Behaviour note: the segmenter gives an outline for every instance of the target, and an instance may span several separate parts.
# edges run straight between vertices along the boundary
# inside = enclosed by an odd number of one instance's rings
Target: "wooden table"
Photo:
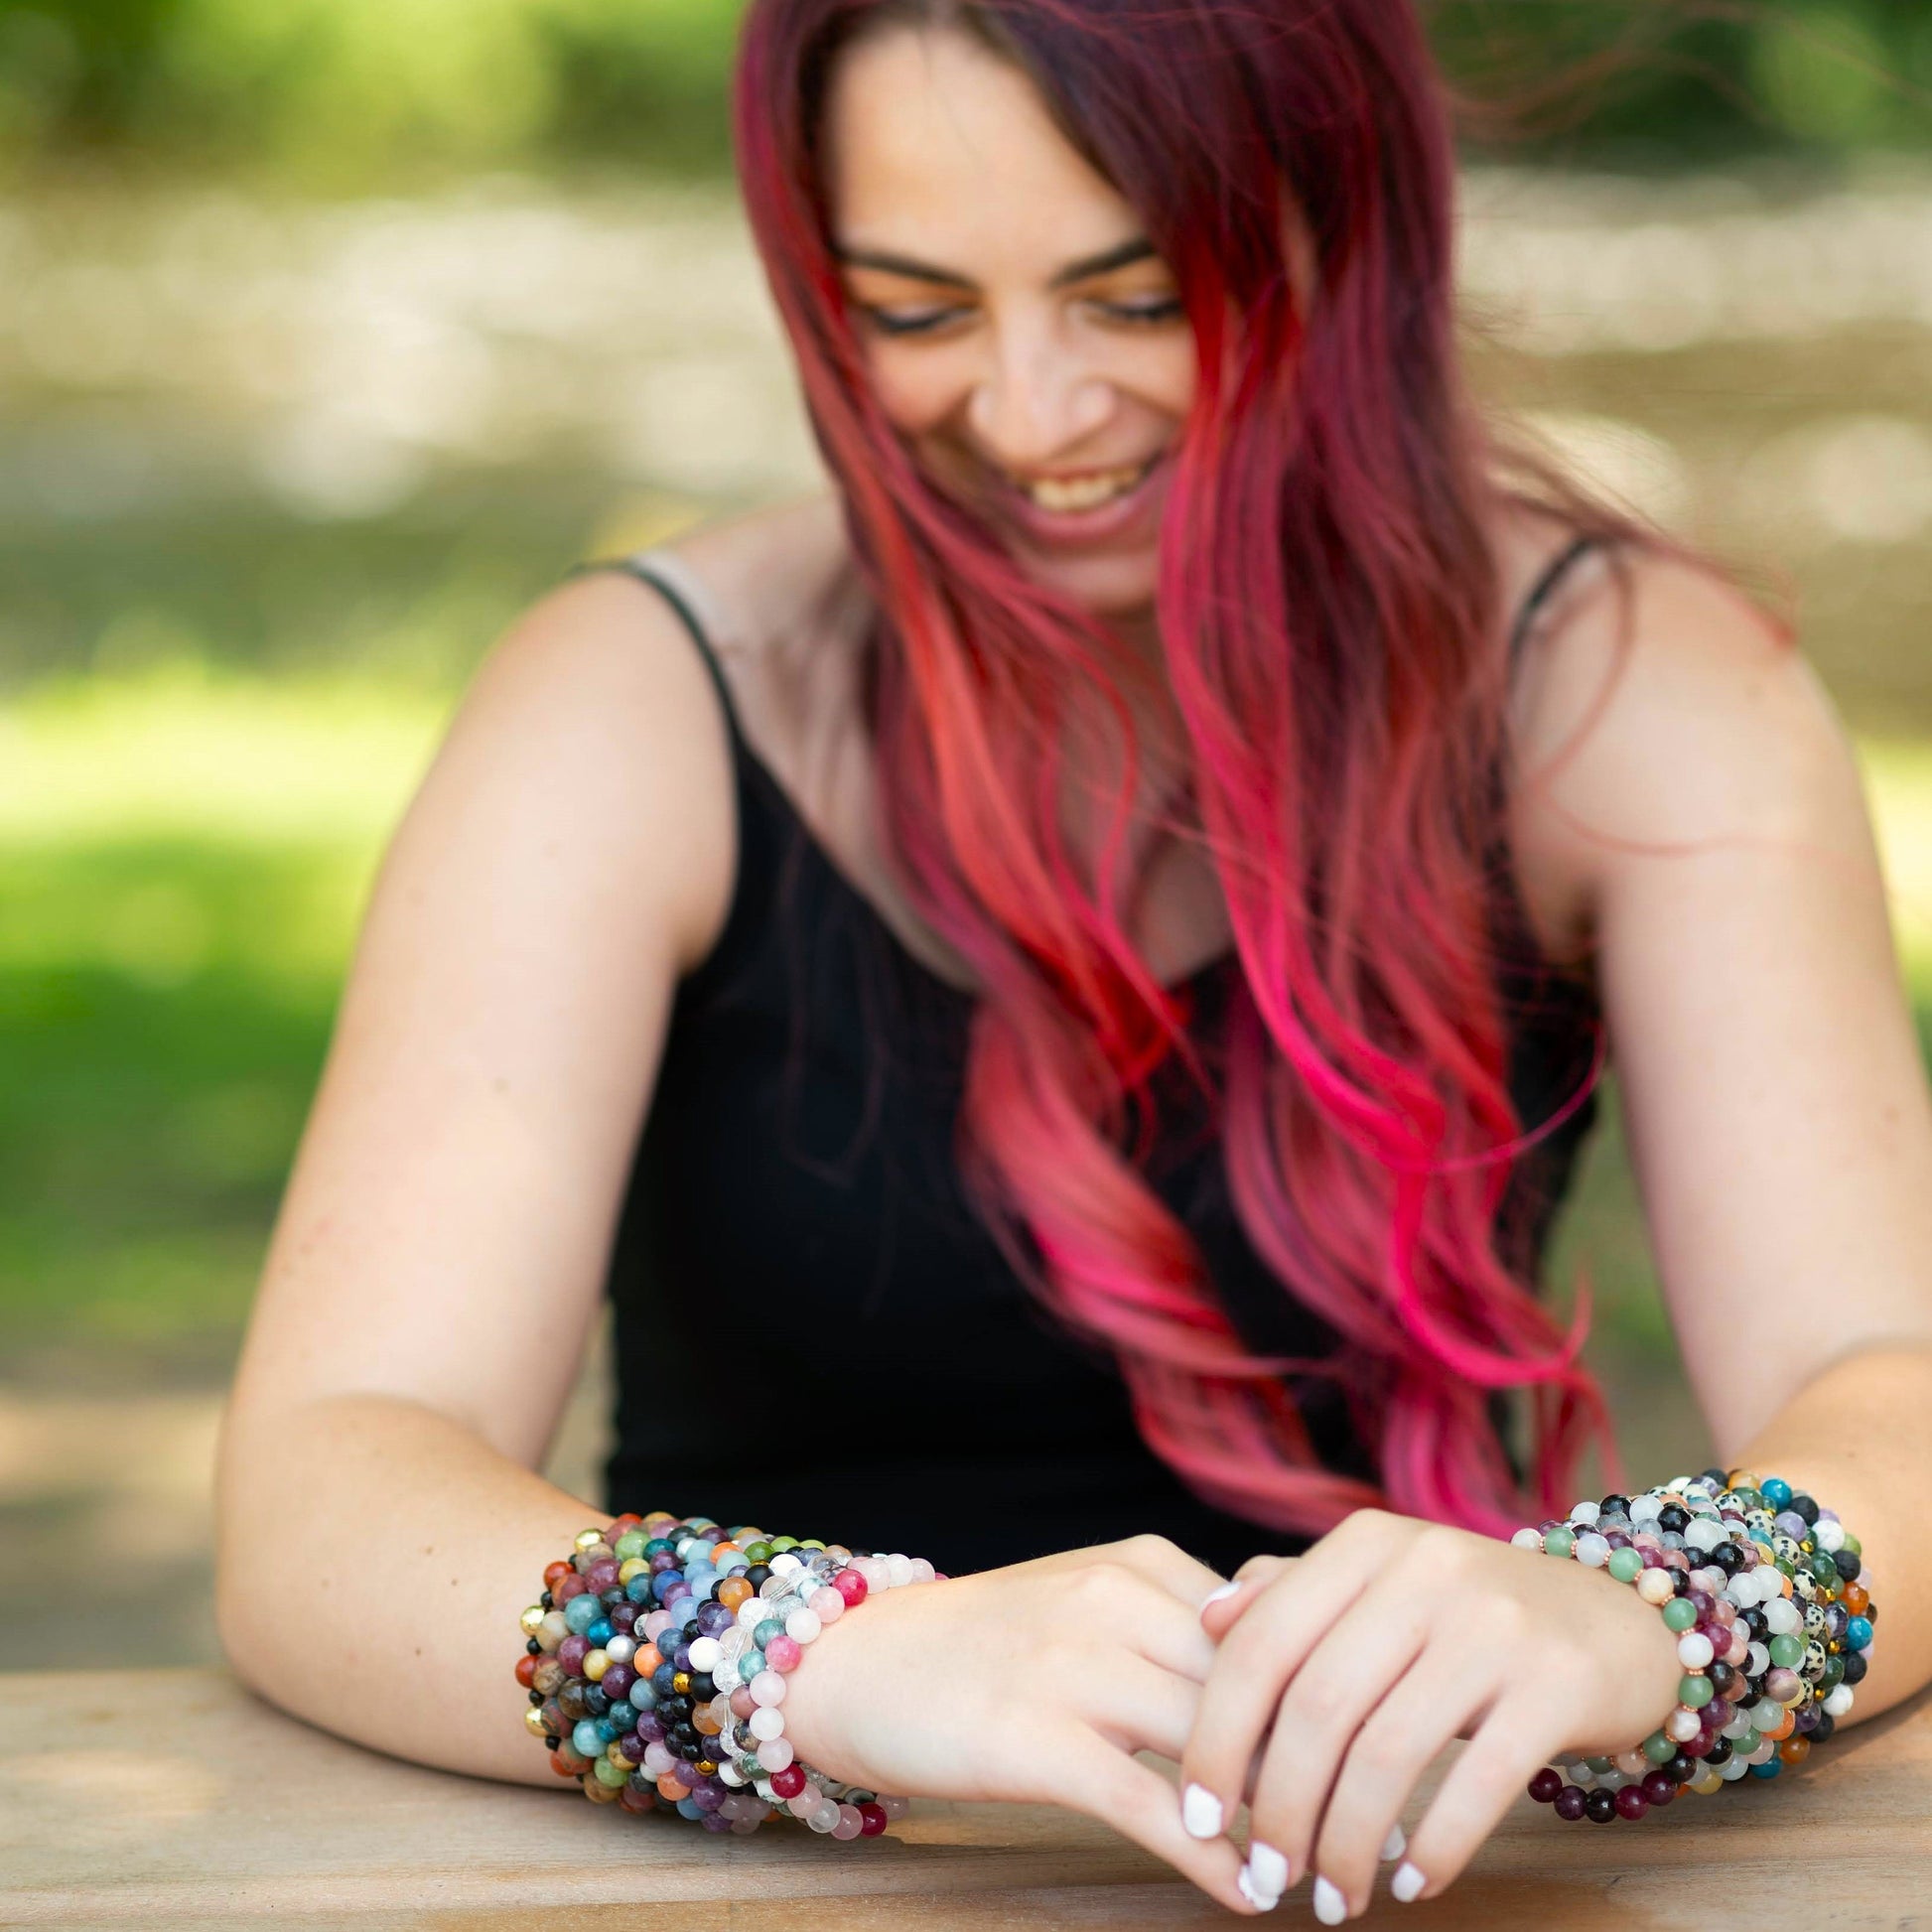
[[[591,1921],[548,1916],[651,1898],[635,1928],[839,1928],[1228,1926],[1233,1916],[1105,1827],[1055,1809],[921,1802],[883,1839],[839,1846],[781,1827],[745,1839],[701,1835],[678,1821],[628,1818],[576,1795],[468,1779],[382,1757],[304,1725],[256,1700],[220,1670],[0,1675],[0,1926],[299,1927],[524,1928]],[[1605,1931],[1932,1926],[1932,1690],[1823,1748],[1797,1776],[1678,1804],[1636,1826],[1564,1825],[1524,1797],[1459,1881],[1440,1899],[1401,1907],[1380,1888],[1368,1916],[1399,1927]],[[1312,1923],[1306,1881],[1288,1893],[1281,1923]],[[1449,1759],[1446,1752],[1425,1781],[1432,1792]]]

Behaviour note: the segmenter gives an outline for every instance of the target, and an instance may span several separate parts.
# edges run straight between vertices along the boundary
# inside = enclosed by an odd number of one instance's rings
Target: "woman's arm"
[[[579,581],[544,602],[499,645],[482,671],[388,855],[369,909],[325,1072],[288,1188],[222,1425],[216,1475],[217,1627],[234,1668],[272,1702],[345,1735],[417,1760],[537,1781],[550,1774],[519,1721],[517,1614],[539,1591],[541,1572],[599,1512],[536,1476],[594,1320],[623,1181],[652,1081],[676,978],[723,921],[733,864],[729,752],[704,668],[666,611],[631,584],[611,578]]]

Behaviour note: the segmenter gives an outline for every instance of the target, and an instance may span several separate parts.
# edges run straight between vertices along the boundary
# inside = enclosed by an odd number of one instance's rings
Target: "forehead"
[[[977,276],[1008,271],[1043,278],[1066,261],[1097,252],[1135,233],[1140,225],[1131,207],[1059,132],[1032,81],[1011,64],[955,29],[897,27],[861,41],[841,56],[828,92],[823,133],[828,196],[835,238],[843,245],[900,249]]]

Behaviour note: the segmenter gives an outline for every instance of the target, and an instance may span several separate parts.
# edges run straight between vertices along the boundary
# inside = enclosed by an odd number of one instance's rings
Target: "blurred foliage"
[[[725,80],[744,0],[37,0],[0,9],[0,163],[14,172],[83,158],[248,170],[339,192],[413,173],[599,160],[704,172],[728,161]],[[1912,0],[1432,0],[1430,20],[1447,72],[1472,103],[1520,103],[1528,142],[1511,150],[1677,166],[1746,150],[1925,147],[1932,132],[1932,9]],[[1500,124],[1485,118],[1485,146]]]

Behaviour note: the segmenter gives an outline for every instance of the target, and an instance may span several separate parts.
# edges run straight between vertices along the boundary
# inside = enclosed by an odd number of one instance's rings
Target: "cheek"
[[[870,379],[881,406],[891,422],[902,434],[917,435],[937,426],[951,414],[959,399],[961,386],[957,375],[946,370],[944,357],[905,355],[889,345],[873,349],[868,362]]]

